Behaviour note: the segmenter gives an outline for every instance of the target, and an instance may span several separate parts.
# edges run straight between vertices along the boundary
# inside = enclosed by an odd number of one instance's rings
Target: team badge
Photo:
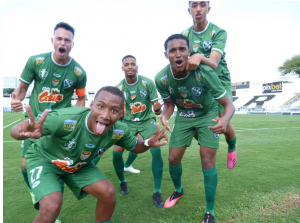
[[[113,131],[112,139],[121,139],[123,137],[124,133],[124,131],[123,130],[119,130],[117,129]]]
[[[124,92],[123,94],[124,96],[125,101],[128,97],[128,93]]]
[[[134,100],[136,97],[136,95],[131,95],[131,100]]]
[[[98,156],[105,152],[108,148],[102,148],[98,150],[97,153]]]
[[[124,88],[123,85],[120,85],[118,88],[121,90],[119,91],[123,91]]]
[[[37,57],[36,60],[36,65],[38,65],[43,64],[43,63],[45,59],[44,57]]]
[[[74,69],[74,73],[78,76],[80,76],[82,74],[82,70],[80,68],[76,67]]]
[[[76,144],[75,138],[74,138],[68,142],[65,143],[65,147],[69,150],[73,150],[76,146],[77,142]]]
[[[45,70],[47,69],[43,69],[39,71],[39,77],[43,80],[45,80],[48,74],[49,73]]]
[[[192,88],[192,92],[195,96],[199,97],[197,96],[201,96],[200,95],[202,91],[203,90],[199,87],[194,87]]]
[[[151,124],[155,127],[157,127],[157,124],[155,122],[151,122]]]
[[[75,120],[66,120],[64,121],[64,125],[62,129],[62,130],[69,131],[75,131],[75,128],[77,124],[77,121]]]
[[[53,76],[57,78],[60,78],[62,76],[56,73],[53,73]]]
[[[66,89],[71,87],[73,85],[73,81],[68,79],[65,79],[64,82],[64,86]]]
[[[193,51],[196,52],[197,52],[198,48],[199,45],[197,44],[195,45],[193,45]]]
[[[166,85],[168,81],[168,77],[166,74],[165,76],[161,78],[161,81],[163,85]]]
[[[81,154],[80,158],[82,159],[80,160],[85,160],[86,159],[90,156],[91,152],[87,151],[83,151]]]
[[[90,143],[86,143],[83,145],[87,148],[92,149],[96,147],[94,144]]]
[[[144,99],[146,97],[147,93],[147,91],[146,90],[142,90],[141,89],[140,94]]]
[[[59,82],[59,80],[58,79],[54,79],[53,77],[52,82],[53,86],[57,86]]]
[[[182,36],[183,35],[186,37],[188,37],[188,30],[186,30],[182,32]]]
[[[205,50],[207,51],[211,49],[212,45],[212,41],[204,41],[203,44],[204,51]]]
[[[215,138],[219,138],[219,134],[216,134],[214,133]]]
[[[210,37],[212,38],[215,32],[215,30],[212,30],[211,34],[210,32]]]
[[[186,98],[187,97],[187,93],[185,92],[180,92],[182,93],[178,93],[183,97]]]
[[[132,110],[131,114],[133,114],[145,111],[146,109],[146,105],[144,105],[140,102],[138,102],[134,103],[131,107],[131,111]]]
[[[147,82],[148,81],[143,80],[142,79],[142,83],[146,88]]]
[[[195,76],[197,81],[201,81],[201,77],[200,72],[199,74],[196,70],[195,72]]]

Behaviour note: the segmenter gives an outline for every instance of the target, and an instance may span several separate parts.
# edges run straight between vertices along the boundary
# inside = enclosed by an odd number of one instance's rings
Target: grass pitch
[[[216,222],[300,222],[300,116],[254,115],[234,115],[232,122],[236,130],[238,150],[238,161],[236,167],[232,170],[228,170],[226,166],[227,152],[227,147],[224,136],[220,136],[220,146],[216,165],[218,172],[218,185],[215,206]],[[108,150],[97,165],[106,175],[115,186],[117,203],[111,221],[119,223],[154,223],[189,223],[202,221],[205,209],[205,202],[203,178],[199,153],[199,147],[194,139],[192,146],[187,149],[182,161],[183,168],[182,183],[185,193],[184,197],[173,207],[168,209],[155,207],[152,198],[152,194],[154,186],[151,168],[151,155],[150,151],[140,154],[132,165],[142,172],[138,174],[125,173],[130,191],[129,195],[122,195],[112,163],[112,149]],[[20,142],[16,141],[9,136],[10,128],[19,121],[24,120],[24,114],[12,115],[8,112],[3,112],[3,161],[3,222],[32,222],[38,212],[33,208],[28,190],[21,174]],[[85,223],[94,222],[94,213],[97,199],[89,195],[79,202],[66,186],[62,209],[59,217],[62,223],[80,222]],[[173,186],[168,169],[168,145],[161,148],[164,162],[164,171],[162,183],[162,196],[165,201],[173,192]],[[170,119],[170,126],[173,126],[174,119]],[[124,152],[125,161],[129,152]],[[6,126],[16,121],[13,125]]]

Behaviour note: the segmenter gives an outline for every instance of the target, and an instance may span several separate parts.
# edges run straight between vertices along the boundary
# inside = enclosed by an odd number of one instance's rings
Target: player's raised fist
[[[16,94],[15,93],[14,91],[12,94],[11,106],[12,108],[15,112],[23,111],[23,106],[20,100],[18,99]]]

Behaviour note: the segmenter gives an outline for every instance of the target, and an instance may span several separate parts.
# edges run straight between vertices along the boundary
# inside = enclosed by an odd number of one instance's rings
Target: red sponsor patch
[[[48,92],[50,91],[42,91],[44,92],[40,93],[38,99],[39,97],[39,101],[40,103],[49,102],[53,102],[62,101],[63,99],[63,95],[56,92],[50,93]]]
[[[75,166],[71,167],[69,165],[69,161],[61,160],[52,160],[52,163],[61,169],[67,172],[72,173],[73,173],[84,166],[84,165],[88,164],[85,162],[81,163],[77,163]]]
[[[141,104],[143,103],[137,102],[135,103],[134,104],[131,108],[132,112],[130,113],[133,114],[147,110],[146,109],[146,105]]]
[[[184,101],[181,100],[177,100],[177,103],[181,106],[188,108],[196,107],[198,108],[202,108],[204,107],[200,104],[196,104],[194,101],[187,99],[182,100]]]

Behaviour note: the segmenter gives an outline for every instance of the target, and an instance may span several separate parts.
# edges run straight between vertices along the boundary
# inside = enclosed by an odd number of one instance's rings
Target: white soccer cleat
[[[140,173],[140,170],[136,169],[134,169],[131,165],[128,167],[124,167],[124,171],[134,173]]]

